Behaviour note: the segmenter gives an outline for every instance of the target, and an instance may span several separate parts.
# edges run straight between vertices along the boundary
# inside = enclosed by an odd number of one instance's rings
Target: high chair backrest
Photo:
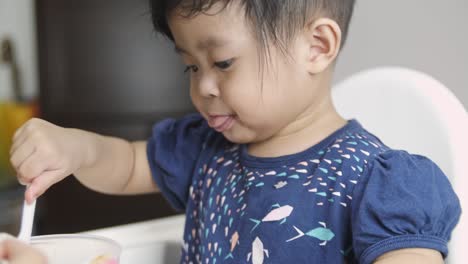
[[[358,73],[337,84],[332,91],[334,101],[338,112],[346,118],[355,118],[359,121],[371,132],[376,134],[384,143],[393,148],[406,150],[411,153],[424,155],[433,160],[444,172],[449,178],[461,202],[463,212],[468,210],[468,114],[460,102],[443,84],[426,74],[413,70],[396,67],[380,67]],[[460,221],[453,233],[449,248],[449,256],[446,263],[465,263],[468,258],[468,251],[466,245],[468,241],[468,213],[463,213]]]

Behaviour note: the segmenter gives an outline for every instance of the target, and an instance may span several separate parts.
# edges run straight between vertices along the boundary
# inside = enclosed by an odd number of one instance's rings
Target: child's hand
[[[10,160],[17,173],[18,180],[21,184],[30,185],[25,195],[28,202],[31,202],[42,194],[52,185],[58,182],[73,173],[80,168],[85,160],[86,154],[86,147],[82,134],[79,130],[63,128],[40,119],[34,118],[27,122],[17,130],[13,138],[13,143],[10,152],[11,157]]]
[[[8,261],[9,264],[44,264],[47,262],[45,257],[39,252],[35,249],[14,239],[8,239],[10,240],[0,241],[0,264],[4,260]]]

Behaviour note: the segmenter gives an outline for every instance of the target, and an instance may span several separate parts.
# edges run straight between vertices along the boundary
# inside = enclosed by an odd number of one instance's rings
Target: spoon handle
[[[20,231],[18,237],[18,239],[24,242],[29,243],[31,237],[34,219],[34,216],[36,204],[36,200],[34,200],[32,204],[27,204],[26,199],[24,202],[22,214]]]

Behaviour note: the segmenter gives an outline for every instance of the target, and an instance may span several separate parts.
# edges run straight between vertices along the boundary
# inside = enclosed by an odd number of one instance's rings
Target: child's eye
[[[228,60],[217,62],[215,62],[214,65],[220,69],[225,70],[229,68],[233,63],[234,59],[230,59]]]
[[[198,72],[199,69],[198,66],[194,65],[190,65],[186,67],[184,71],[184,73],[186,73],[190,71],[194,73]]]

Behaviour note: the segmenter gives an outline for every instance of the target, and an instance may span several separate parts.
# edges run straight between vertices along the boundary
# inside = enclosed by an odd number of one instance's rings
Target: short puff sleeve
[[[176,210],[185,210],[188,198],[190,185],[191,185],[195,169],[201,153],[205,139],[210,130],[205,120],[198,114],[191,114],[178,120],[168,119],[161,121],[154,126],[151,138],[147,141],[147,156],[153,178],[163,195]]]
[[[461,213],[460,203],[448,179],[440,169],[430,160],[422,156],[408,154],[408,152],[390,150],[376,156],[368,165],[367,170],[361,177],[361,182],[356,187],[353,193],[352,212],[352,229],[354,250],[359,262],[365,264],[370,263],[383,254],[390,251],[405,248],[427,248],[440,251],[445,258],[448,254],[447,243],[450,238],[451,233],[458,221]]]

